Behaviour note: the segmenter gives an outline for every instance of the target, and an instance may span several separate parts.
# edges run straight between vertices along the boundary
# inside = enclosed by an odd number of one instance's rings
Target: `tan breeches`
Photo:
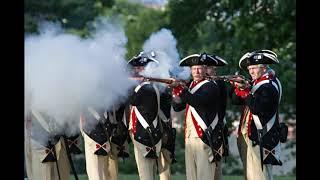
[[[140,144],[137,144],[133,137],[133,135],[130,131],[130,136],[132,140],[134,146],[134,150],[135,158],[138,170],[140,180],[155,180],[156,176],[157,167],[158,165],[158,168],[160,180],[171,180],[170,162],[166,159],[164,155],[165,151],[161,150],[159,157],[157,160],[144,157],[137,147]]]
[[[159,172],[160,180],[171,180],[171,177],[170,164],[169,160],[166,159],[164,155],[165,153],[169,153],[166,150],[162,149],[160,153],[160,155],[158,159],[158,168]]]
[[[272,165],[268,164],[269,165],[263,165],[263,172],[261,166],[260,153],[259,144],[254,147],[252,146],[252,142],[247,136],[240,135],[237,140],[238,147],[240,156],[243,163],[245,178],[247,180],[271,180],[273,179],[272,174]]]
[[[243,136],[241,135],[239,136],[238,136],[237,140],[237,144],[240,157],[241,161],[243,165],[243,170],[245,178],[245,180],[247,180],[246,175],[246,169],[247,165],[246,164],[247,150],[247,146]]]
[[[46,151],[42,148],[39,148],[35,147],[30,144],[26,147],[26,161],[28,158],[29,162],[26,162],[27,175],[29,180],[59,180],[59,174],[60,176],[60,180],[70,180],[70,168],[69,161],[67,157],[64,140],[61,138],[55,146],[55,149],[57,157],[57,162],[48,162],[42,163],[41,155],[42,151]],[[58,171],[57,167],[57,163],[58,163],[59,171]]]
[[[137,166],[140,180],[155,180],[156,168],[156,161],[155,159],[145,158],[141,152],[140,152],[138,147],[136,147],[140,145],[134,140],[133,135],[130,131],[130,136],[132,140],[134,147],[134,153]]]
[[[214,180],[221,180],[222,178],[222,164],[220,161],[217,167],[216,167],[214,176]]]
[[[202,142],[203,141],[199,138],[186,138],[185,147],[185,152],[186,172],[187,180],[204,180],[213,179],[215,174],[216,168],[216,163],[210,163],[209,160],[209,152],[211,151],[209,146]],[[220,164],[222,163],[218,162],[218,166],[222,165]]]
[[[118,178],[118,161],[116,156],[110,152],[107,156],[103,156],[97,155],[93,153],[95,149],[92,149],[96,147],[95,146],[91,146],[92,142],[87,142],[92,140],[88,138],[84,138],[85,150],[86,165],[86,169],[88,177],[89,180],[117,180]],[[114,147],[111,143],[111,148],[113,149]]]
[[[30,134],[27,133],[27,130],[25,130],[26,134],[25,132],[24,147],[25,152],[24,154],[25,160],[25,164],[26,172],[28,177],[32,177],[32,148],[30,138]]]

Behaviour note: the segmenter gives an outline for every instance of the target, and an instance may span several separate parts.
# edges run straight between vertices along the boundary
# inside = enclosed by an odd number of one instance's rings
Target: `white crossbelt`
[[[39,123],[47,132],[51,132],[50,129],[49,125],[48,124],[43,117],[39,112],[33,109],[32,111],[31,111],[34,116],[35,116]]]
[[[146,120],[145,119],[141,114],[137,108],[136,106],[132,106],[133,110],[133,112],[134,110],[138,120],[144,128],[144,129],[148,129],[146,128],[150,127]],[[158,88],[154,85],[152,85],[155,90],[157,96],[158,106],[158,113],[160,109],[160,97]],[[150,84],[150,82],[144,82],[142,83],[135,88],[135,92],[139,92],[138,91],[142,86],[146,84]],[[153,121],[153,124],[155,128],[157,125],[157,115],[156,117]]]
[[[195,87],[190,90],[192,83],[191,83],[189,88],[189,92],[192,94],[197,91],[200,87],[206,83],[211,82],[207,80],[205,80],[201,82],[196,85]]]
[[[89,106],[88,109],[88,110],[95,118],[95,119],[99,121],[101,117],[98,112],[93,109],[93,108]]]
[[[168,122],[171,120],[165,116],[164,112],[160,109],[159,110],[159,115],[160,119],[164,122]]]
[[[253,114],[252,115],[253,119],[256,126],[258,130],[263,129],[263,128],[262,124],[258,116]],[[276,83],[271,81],[272,83],[272,84],[277,90],[279,94],[279,100],[278,102],[280,103],[281,96],[282,94],[282,88],[279,80],[277,79],[276,79],[279,85],[279,88]],[[268,132],[272,127],[276,119],[276,113],[277,115],[276,111],[275,113],[271,119],[270,119],[266,125],[267,131]],[[258,83],[252,88],[251,92],[252,94],[262,85],[270,82],[270,80],[264,80]]]
[[[190,105],[189,104],[189,109],[197,122],[202,129],[205,130],[208,128],[204,121],[203,120],[200,116],[195,109],[195,108]],[[203,85],[208,82],[211,82],[207,80],[205,80],[199,83],[193,88],[190,90],[188,91],[192,94],[193,94]],[[212,128],[213,129],[214,129],[218,122],[218,114],[217,112],[213,121],[210,125]],[[189,89],[191,86],[190,84],[190,86]]]

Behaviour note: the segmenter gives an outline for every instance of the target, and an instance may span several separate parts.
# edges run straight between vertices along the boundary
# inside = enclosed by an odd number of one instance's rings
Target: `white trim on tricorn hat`
[[[159,64],[159,61],[158,61],[152,57],[149,56],[144,52],[143,51],[139,53],[139,54],[135,56],[127,62],[127,65],[136,66],[145,66],[150,62],[154,62],[158,64]]]
[[[191,62],[195,62],[196,63],[199,59],[200,55],[198,54],[194,54],[190,55],[186,57],[181,60],[180,59],[179,65],[182,66],[189,66],[187,63],[191,61]]]
[[[277,56],[273,51],[267,50],[257,50],[259,51],[248,52],[241,57],[239,61],[239,66],[242,70],[243,69],[250,65],[263,64],[278,64],[279,62],[278,58],[277,60]]]
[[[219,57],[215,55],[209,55],[205,53],[201,53],[203,54],[193,54],[186,57],[182,59],[179,63],[180,66],[188,66],[199,65],[216,66],[222,66],[227,64],[227,62],[220,57]]]
[[[217,65],[212,65],[215,66],[223,66],[228,65],[227,61],[226,61],[220,57],[216,55],[207,55],[210,57],[215,59],[218,63]],[[209,64],[208,66],[210,66]]]

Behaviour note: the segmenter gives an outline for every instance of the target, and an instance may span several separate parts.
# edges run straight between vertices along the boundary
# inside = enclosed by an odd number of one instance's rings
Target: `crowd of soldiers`
[[[211,179],[218,180],[222,179],[222,159],[229,155],[228,138],[229,134],[226,119],[227,98],[231,100],[232,104],[243,106],[243,111],[241,116],[237,140],[240,155],[244,168],[244,175],[246,180],[259,180],[272,179],[272,165],[281,165],[280,154],[280,143],[286,142],[286,125],[280,121],[278,109],[282,93],[281,83],[269,65],[279,63],[276,54],[269,50],[259,50],[247,53],[239,60],[239,67],[247,70],[251,77],[250,81],[238,75],[232,79],[219,79],[216,73],[216,68],[229,65],[224,59],[216,55],[203,53],[199,54],[193,54],[182,59],[178,65],[190,67],[192,80],[186,81],[180,81],[172,78],[170,83],[166,86],[164,91],[159,91],[159,84],[141,77],[141,73],[149,62],[160,64],[155,53],[140,53],[128,61],[128,66],[132,70],[130,80],[137,81],[138,85],[131,90],[127,100],[120,104],[116,104],[109,109],[92,106],[85,107],[79,116],[80,133],[71,136],[52,133],[46,124],[51,120],[45,113],[29,109],[26,121],[25,159],[28,179],[37,180],[70,180],[70,171],[77,177],[71,155],[81,153],[79,146],[80,134],[83,136],[86,170],[89,180],[118,180],[118,158],[127,158],[134,155],[128,153],[129,143],[133,144],[134,154],[140,180],[154,180],[158,174],[161,180],[171,180],[170,166],[177,161],[175,155],[175,144],[176,130],[172,127],[172,123],[170,110],[173,108],[175,112],[185,111],[184,122],[186,180],[206,180]],[[41,132],[50,134],[49,140],[44,143],[32,136],[32,132]]]

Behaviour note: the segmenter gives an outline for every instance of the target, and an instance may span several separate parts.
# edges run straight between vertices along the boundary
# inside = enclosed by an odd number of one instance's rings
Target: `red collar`
[[[253,82],[253,85],[255,85],[260,82],[264,80],[269,80],[274,78],[274,75],[269,73],[267,74],[265,74],[260,77]]]
[[[192,81],[190,89],[194,88],[196,85],[205,80],[206,79],[201,79],[203,80],[196,81]]]

